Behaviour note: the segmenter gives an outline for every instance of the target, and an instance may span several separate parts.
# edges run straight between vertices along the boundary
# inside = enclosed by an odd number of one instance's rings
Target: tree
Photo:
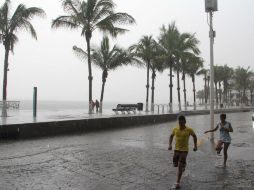
[[[229,82],[233,77],[234,70],[226,65],[225,64],[222,68],[222,80],[224,89],[223,90],[223,100],[227,105],[228,101],[228,96]]]
[[[215,89],[216,103],[216,108],[218,108],[219,100],[219,98],[222,99],[220,98],[221,96],[221,88],[222,77],[223,73],[222,66],[215,65],[214,68],[214,84],[211,85],[215,85]],[[219,84],[219,88],[218,90],[218,86]],[[219,93],[220,95],[220,96],[219,96]]]
[[[93,78],[92,74],[90,44],[93,32],[97,29],[101,31],[109,33],[111,36],[115,37],[119,34],[125,33],[128,30],[121,28],[119,28],[118,25],[123,24],[132,24],[136,22],[133,17],[126,13],[115,12],[115,5],[112,0],[86,0],[88,1],[80,0],[62,0],[62,4],[63,8],[68,15],[60,16],[54,20],[53,20],[52,24],[52,28],[65,27],[72,29],[76,29],[81,28],[81,36],[85,36],[87,48],[88,65],[89,95],[89,113],[93,112],[91,104],[92,100],[92,82]]]
[[[193,85],[193,98],[194,110],[196,110],[196,92],[195,81],[195,77],[198,73],[199,71],[203,66],[203,62],[202,58],[198,57],[194,55],[190,57],[189,58],[189,62],[187,66],[186,70],[189,76],[191,77]]]
[[[204,75],[204,95],[206,110],[207,108],[208,93],[209,83],[208,74],[209,70],[204,68],[200,70],[197,74],[198,75]]]
[[[185,65],[183,63],[184,56],[189,53],[193,53],[193,54],[197,55],[201,52],[200,51],[197,46],[199,43],[198,39],[195,36],[195,34],[185,33],[180,34],[179,32],[179,34],[177,37],[176,50],[177,50],[175,54],[176,62],[175,68],[177,75],[177,85],[178,95],[179,111],[181,111],[181,105],[180,86],[180,73],[183,67],[185,67]]]
[[[115,44],[111,50],[110,47],[109,38],[106,36],[104,36],[103,40],[102,40],[100,48],[92,49],[91,59],[92,63],[93,63],[101,69],[102,69],[102,84],[100,100],[100,112],[102,112],[104,93],[105,85],[108,74],[110,70],[114,70],[118,68],[119,67],[126,65],[132,61],[132,58],[128,55],[127,51],[121,48],[116,45]],[[82,59],[87,59],[87,52],[76,46],[74,46],[73,49],[76,54]]]
[[[204,101],[205,95],[204,90],[199,90],[198,92],[197,90],[196,98],[199,99],[199,103],[202,104],[203,104],[203,99]]]
[[[250,105],[253,106],[253,102],[254,104],[253,99],[254,85],[254,80],[253,79],[254,75],[253,75],[251,80],[250,81],[249,85],[250,95]]]
[[[159,72],[163,72],[163,71],[165,67],[164,63],[164,59],[160,56],[162,52],[162,50],[160,46],[156,43],[154,48],[152,49],[154,50],[153,54],[154,56],[152,60],[151,61],[152,80],[152,84],[151,89],[152,93],[151,94],[151,110],[153,113],[154,109],[154,98],[155,84],[156,74],[157,70]]]
[[[5,50],[4,66],[3,89],[3,94],[2,98],[4,103],[7,99],[7,78],[9,62],[8,63],[9,57],[9,53],[10,51],[14,52],[14,47],[18,40],[18,38],[17,33],[21,30],[25,29],[26,31],[30,33],[33,38],[37,39],[37,35],[35,30],[33,26],[30,21],[32,20],[34,16],[38,16],[42,17],[45,16],[45,12],[41,9],[36,7],[32,7],[28,8],[23,4],[19,4],[15,11],[14,11],[13,15],[11,15],[10,10],[11,2],[8,0],[6,0],[4,4],[1,6],[0,11],[0,38],[3,43]],[[7,116],[6,106],[4,104],[2,112],[2,116]]]
[[[239,89],[241,95],[241,91],[242,93],[242,97],[240,94],[240,99],[241,103],[246,103],[247,99],[246,92],[246,88],[247,90],[250,83],[250,78],[253,74],[253,73],[250,69],[250,67],[249,67],[246,69],[242,67],[238,66],[235,70],[235,76],[234,74],[235,84],[238,89]]]
[[[173,84],[172,80],[173,76],[173,70],[175,62],[174,57],[175,53],[176,55],[177,48],[176,50],[176,45],[179,33],[179,32],[175,24],[175,22],[170,23],[167,28],[163,25],[160,31],[159,43],[162,48],[162,58],[163,56],[166,64],[165,65],[169,70],[170,83],[169,86],[170,90],[170,94],[169,101],[170,111],[173,112]]]
[[[156,41],[151,37],[153,36],[143,36],[138,43],[138,44],[131,46],[129,49],[134,52],[134,56],[141,59],[142,60],[144,65],[146,65],[147,70],[147,74],[146,95],[146,112],[148,112],[149,91],[150,82],[149,81],[149,74],[151,67],[151,62],[153,58],[154,60],[155,53]]]

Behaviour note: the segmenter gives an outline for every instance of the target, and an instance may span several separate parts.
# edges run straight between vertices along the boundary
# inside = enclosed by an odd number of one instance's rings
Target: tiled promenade
[[[0,141],[0,190],[11,190],[16,189],[21,190],[52,189],[77,190],[168,190],[175,180],[175,168],[172,167],[172,152],[167,151],[168,143],[168,137],[170,129],[175,126],[176,122],[167,122],[169,123],[155,125],[143,126],[125,129],[102,131],[95,133],[88,133],[77,135],[52,137],[26,140],[10,141]],[[188,165],[183,177],[182,189],[191,190],[239,189],[248,190],[254,190],[254,130],[251,118],[252,112],[228,113],[228,120],[230,120],[234,129],[232,144],[229,149],[229,160],[227,168],[218,167],[217,164],[222,162],[221,158],[216,157],[211,144],[207,136],[203,135],[204,130],[208,128],[209,115],[193,116],[187,116],[187,122],[196,130],[199,140],[199,150],[196,152],[190,151],[188,158]]]

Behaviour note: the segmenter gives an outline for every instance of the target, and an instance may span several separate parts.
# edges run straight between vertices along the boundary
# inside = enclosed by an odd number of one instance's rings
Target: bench
[[[141,103],[137,103],[139,104],[118,104],[116,108],[112,109],[117,115],[119,110],[120,111],[121,111],[124,115],[126,111],[129,115],[131,112],[136,113],[136,110],[141,111],[143,110],[143,104]]]

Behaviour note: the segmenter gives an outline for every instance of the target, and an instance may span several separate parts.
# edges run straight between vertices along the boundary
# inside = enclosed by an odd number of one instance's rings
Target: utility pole
[[[218,9],[217,4],[217,0],[205,0],[205,10],[208,14],[209,12],[209,24],[210,32],[209,30],[210,44],[210,85],[210,122],[211,124],[210,129],[213,130],[214,128],[214,52],[213,48],[215,35],[215,31],[213,29],[213,12],[217,11]],[[214,139],[214,133],[211,133],[211,141],[215,140]]]

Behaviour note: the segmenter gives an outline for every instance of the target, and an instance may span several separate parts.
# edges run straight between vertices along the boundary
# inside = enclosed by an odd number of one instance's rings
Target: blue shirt
[[[219,122],[217,126],[219,127],[220,133],[220,139],[222,142],[231,143],[231,138],[229,132],[221,128],[222,124],[220,123]],[[231,124],[232,123],[230,123],[226,121],[225,120],[224,128],[229,129],[230,129],[231,126],[232,128]]]

